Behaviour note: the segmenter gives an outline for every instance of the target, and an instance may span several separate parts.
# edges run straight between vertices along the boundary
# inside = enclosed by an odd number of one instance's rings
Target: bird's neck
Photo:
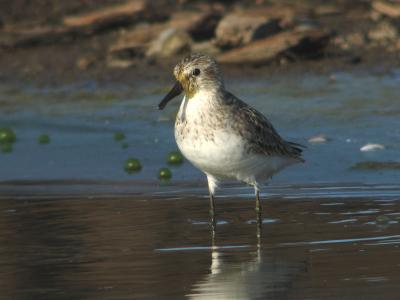
[[[189,101],[196,102],[201,102],[205,105],[215,105],[221,102],[222,99],[225,92],[223,88],[224,87],[209,87],[207,88],[203,88],[199,90],[190,98],[188,98]]]
[[[218,106],[222,103],[223,91],[216,89],[199,89],[193,96],[189,98],[186,94],[181,104],[179,113],[177,118],[189,120],[194,120],[198,118],[203,114],[208,115],[212,114],[218,110]]]

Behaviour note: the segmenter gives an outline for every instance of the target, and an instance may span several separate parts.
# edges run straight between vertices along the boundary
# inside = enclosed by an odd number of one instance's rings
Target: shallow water
[[[264,203],[264,219],[261,239],[257,241],[254,208],[254,201],[249,198],[226,197],[217,199],[217,234],[213,245],[207,220],[208,201],[198,195],[180,199],[163,196],[89,196],[57,198],[24,196],[17,200],[4,197],[0,202],[0,272],[1,298],[8,299],[390,299],[397,299],[399,293],[400,267],[400,187],[397,186],[397,197],[344,198],[304,198],[290,199],[270,197]]]
[[[306,163],[289,168],[275,177],[262,193],[264,208],[262,237],[257,240],[253,196],[250,187],[229,183],[217,194],[217,235],[213,242],[208,225],[208,200],[204,176],[187,162],[178,167],[171,167],[174,179],[163,183],[156,179],[157,170],[166,164],[166,154],[176,148],[173,136],[173,120],[179,100],[162,112],[154,109],[168,88],[155,83],[141,83],[137,86],[105,85],[89,82],[53,87],[0,84],[0,126],[10,126],[15,130],[18,140],[11,154],[0,153],[0,299],[11,299],[398,299],[400,277],[400,171],[395,169],[352,169],[356,163],[364,161],[400,161],[400,135],[399,116],[400,72],[395,71],[384,74],[360,74],[338,73],[328,76],[305,74],[248,81],[228,80],[226,84],[236,94],[266,114],[285,138],[308,145],[305,153]],[[143,171],[129,175],[124,172],[123,163],[130,156],[140,158]],[[365,153],[359,149],[368,142],[385,145],[383,150]],[[320,133],[327,135],[330,141],[320,144],[309,144],[306,139]],[[42,132],[51,135],[51,144],[39,145],[36,140]],[[117,131],[124,131],[127,141],[115,142],[112,135]],[[125,150],[121,145],[125,142],[130,144]]]
[[[169,151],[176,149],[173,133],[173,119],[179,104],[178,98],[163,111],[157,111],[156,106],[168,89],[165,83],[140,83],[135,86],[98,84],[93,81],[66,86],[42,87],[27,85],[0,85],[0,125],[13,127],[18,137],[13,153],[0,156],[0,180],[35,180],[40,179],[63,180],[67,179],[130,180],[156,181],[157,170],[166,164],[166,156]],[[306,164],[291,167],[274,178],[272,184],[347,183],[395,183],[400,181],[400,171],[392,169],[375,171],[351,169],[356,163],[364,161],[399,161],[400,137],[399,117],[400,71],[383,74],[364,74],[337,73],[327,76],[310,74],[285,76],[248,81],[236,79],[227,81],[226,85],[237,95],[266,114],[284,138],[307,145],[305,153]],[[172,169],[174,180],[194,180],[203,179],[203,175],[187,163],[181,167]],[[130,156],[136,157],[142,161],[143,169],[140,173],[129,175],[124,172],[123,163]],[[307,139],[320,133],[325,134],[331,141],[321,144],[308,144]],[[368,143],[380,143],[385,149],[372,152],[361,152],[359,148]],[[124,131],[129,148],[123,149],[122,142],[115,142],[112,135],[117,131]],[[37,144],[36,138],[43,133],[50,134],[51,143],[45,146]]]

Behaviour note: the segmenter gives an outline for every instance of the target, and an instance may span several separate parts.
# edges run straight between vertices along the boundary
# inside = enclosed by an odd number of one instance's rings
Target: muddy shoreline
[[[146,82],[159,82],[164,85],[174,81],[172,73],[173,66],[179,61],[179,57],[169,59],[161,64],[140,63],[133,67],[118,69],[108,68],[104,66],[98,66],[83,71],[78,68],[71,67],[69,63],[74,61],[75,56],[70,52],[69,57],[62,53],[56,55],[52,52],[53,59],[49,62],[45,49],[35,49],[36,53],[32,50],[15,53],[0,53],[0,78],[3,83],[10,84],[31,84],[41,86],[63,85],[95,80],[99,83],[131,85]],[[286,65],[273,64],[261,65],[257,67],[246,65],[221,65],[225,79],[239,79],[244,77],[248,79],[267,78],[275,75],[279,76],[288,75],[299,75],[307,73],[319,74],[329,76],[333,73],[337,72],[385,74],[400,68],[400,61],[395,54],[382,57],[382,53],[378,49],[375,53],[369,53],[362,61],[358,61],[358,56],[346,55],[339,57],[329,57],[319,60],[292,62]]]
[[[139,81],[158,81],[167,82],[172,79],[171,69],[180,58],[190,52],[200,51],[211,54],[221,61],[225,76],[236,78],[243,76],[252,77],[311,72],[328,74],[340,70],[384,72],[400,66],[400,20],[395,14],[399,8],[388,1],[365,1],[361,2],[331,1],[289,1],[283,4],[279,2],[223,1],[210,5],[200,1],[192,3],[177,3],[165,1],[88,1],[81,6],[56,0],[50,8],[44,1],[37,0],[33,6],[26,3],[2,4],[0,16],[0,76],[2,81],[40,84],[64,84],[89,80],[130,84]],[[226,29],[231,19],[235,21],[232,25],[237,26],[238,36]],[[277,24],[267,33],[261,30],[272,24]],[[169,44],[162,38],[169,33],[172,40]],[[131,17],[123,22],[114,22],[127,15]],[[168,47],[169,53],[162,52],[163,47]],[[169,9],[161,10],[167,4]]]

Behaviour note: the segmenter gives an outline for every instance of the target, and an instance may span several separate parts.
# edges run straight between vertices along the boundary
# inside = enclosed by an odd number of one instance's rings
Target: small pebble
[[[328,139],[324,134],[321,134],[317,135],[313,137],[309,138],[308,142],[311,143],[324,143],[328,141],[329,141],[329,137]]]
[[[382,145],[381,144],[367,143],[367,144],[361,147],[360,150],[360,151],[365,152],[369,152],[378,150],[382,150],[386,148]]]

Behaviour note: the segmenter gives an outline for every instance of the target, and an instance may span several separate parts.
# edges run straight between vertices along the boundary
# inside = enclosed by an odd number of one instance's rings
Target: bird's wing
[[[230,106],[230,111],[232,115],[233,124],[231,124],[240,135],[248,141],[248,151],[250,152],[268,155],[289,156],[302,161],[301,155],[303,146],[299,144],[286,141],[280,136],[265,116],[247,104],[236,97],[232,94],[227,92],[224,98],[227,100],[226,105]]]

